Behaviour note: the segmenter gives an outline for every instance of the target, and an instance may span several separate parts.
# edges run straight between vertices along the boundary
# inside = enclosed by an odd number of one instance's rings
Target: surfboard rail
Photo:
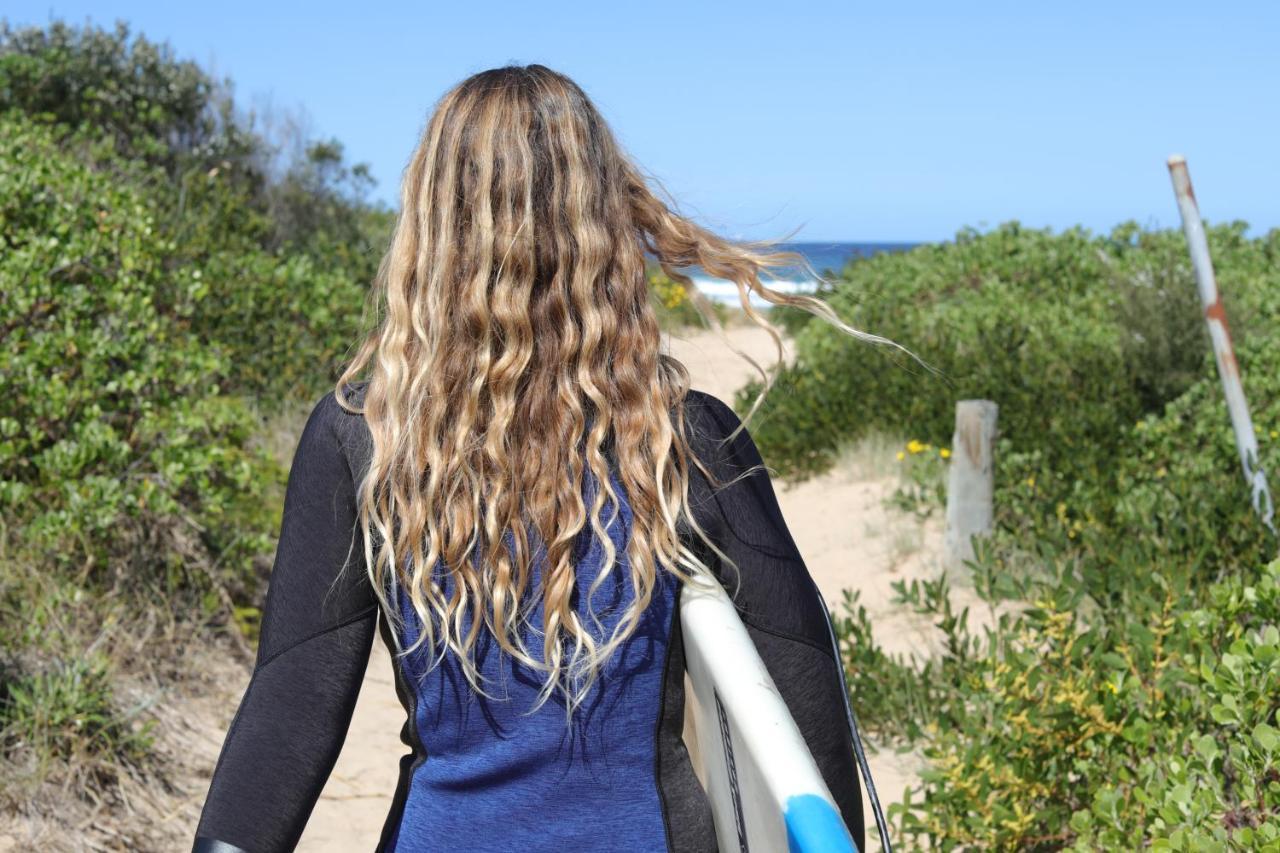
[[[802,735],[727,593],[718,583],[696,582],[683,586],[680,609],[687,669],[696,702],[697,747],[704,771],[721,853],[746,853],[750,851],[788,851],[792,853],[851,853],[856,847]]]

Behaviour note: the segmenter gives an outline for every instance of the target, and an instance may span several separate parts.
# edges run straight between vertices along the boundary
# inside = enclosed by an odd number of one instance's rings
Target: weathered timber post
[[[993,522],[994,448],[997,431],[998,405],[989,400],[960,400],[956,406],[956,427],[952,442],[952,451],[948,482],[945,538],[946,558],[948,566],[957,566],[974,556],[972,537],[990,535]]]
[[[1167,161],[1196,278],[1206,320],[1246,482],[1250,488],[1252,505],[1266,526],[1275,534],[1272,518],[1274,509],[1265,473],[1258,461],[1258,443],[1248,408],[1225,314],[1213,269],[1206,237],[1184,156],[1174,154]]]

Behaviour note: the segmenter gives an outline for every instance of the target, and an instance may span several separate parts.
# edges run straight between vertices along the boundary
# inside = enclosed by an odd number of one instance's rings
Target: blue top
[[[474,693],[455,655],[447,653],[433,669],[428,664],[439,655],[425,644],[397,659],[414,696],[413,733],[426,758],[415,762],[399,825],[387,848],[396,851],[439,850],[442,839],[467,839],[464,849],[477,852],[532,849],[573,849],[662,850],[667,846],[656,772],[658,722],[664,666],[674,610],[675,579],[660,571],[654,597],[633,635],[610,656],[570,727],[559,691],[531,713],[545,675],[500,652],[491,634],[479,632],[474,655],[482,686],[496,701]],[[617,550],[617,562],[590,602],[605,631],[592,628],[598,642],[606,639],[633,598],[626,552],[632,509],[616,475],[610,478],[620,499],[617,516],[606,529]],[[576,565],[575,608],[579,613],[605,560],[605,548],[588,524]],[[545,551],[539,547],[533,554],[530,592],[539,603],[522,638],[535,658],[541,658],[543,618],[539,583],[546,565]],[[421,624],[402,588],[396,591],[404,626],[400,640],[407,649],[420,639]],[[438,568],[436,577],[446,597],[453,587],[450,576]],[[600,517],[608,523],[616,505],[607,498]],[[590,486],[583,496],[590,506]]]

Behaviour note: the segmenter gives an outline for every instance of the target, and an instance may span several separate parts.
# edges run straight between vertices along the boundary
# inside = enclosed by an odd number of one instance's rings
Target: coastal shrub
[[[1117,432],[1118,461],[1105,475],[1063,483],[1036,451],[1018,453],[1003,443],[997,503],[1000,524],[969,567],[974,587],[986,607],[988,629],[970,631],[970,611],[954,609],[943,579],[898,586],[898,603],[933,617],[943,653],[924,662],[886,654],[875,643],[874,628],[849,600],[837,624],[854,702],[882,740],[917,743],[929,766],[894,817],[903,839],[946,849],[1219,849],[1274,846],[1280,827],[1280,772],[1275,737],[1280,690],[1276,629],[1280,622],[1280,563],[1269,563],[1280,544],[1252,508],[1213,360],[1202,355],[1201,377],[1158,413],[1145,416]],[[1260,441],[1260,464],[1270,472],[1280,460],[1280,343],[1254,335],[1237,352]]]
[[[1253,508],[1251,491],[1244,478],[1222,390],[1211,356],[1202,356],[1201,378],[1160,412],[1144,416],[1117,432],[1118,457],[1112,468],[1096,478],[1070,480],[1045,464],[1039,451],[1022,452],[1005,440],[997,452],[997,523],[1026,551],[1034,543],[1070,550],[1091,570],[1084,578],[1096,596],[1109,597],[1108,589],[1123,589],[1128,583],[1124,567],[1137,561],[1155,565],[1193,567],[1193,580],[1200,582],[1257,565],[1276,553],[1279,542]],[[1256,336],[1237,351],[1259,447],[1259,462],[1277,489],[1280,453],[1280,342]]]
[[[980,639],[967,632],[968,612],[953,609],[948,578],[944,575],[934,580],[914,580],[910,586],[902,582],[895,583],[895,603],[934,618],[947,653],[935,658],[886,653],[876,641],[874,627],[856,589],[845,589],[833,618],[852,703],[863,728],[885,745],[917,743],[937,731],[942,722],[954,716],[949,705],[963,700],[967,659],[981,652]]]
[[[926,695],[932,706],[925,712],[923,753],[929,763],[920,783],[892,813],[902,839],[945,849],[1138,849],[1202,850],[1276,842],[1280,834],[1280,740],[1276,717],[1280,698],[1280,561],[1259,572],[1214,584],[1199,597],[1154,573],[1146,601],[1124,618],[1082,607],[1082,589],[1067,570],[1019,588],[1027,603],[1017,614],[1002,614],[980,639],[972,636],[955,614],[938,612],[940,628],[958,644],[917,679],[891,667],[914,700]]]
[[[954,241],[861,259],[847,266],[827,297],[840,316],[860,328],[886,336],[910,349],[938,372],[929,372],[900,351],[856,342],[824,323],[804,322],[796,336],[796,363],[783,374],[755,430],[763,451],[780,472],[803,477],[827,468],[839,443],[874,429],[908,429],[921,440],[942,446],[951,441],[956,399],[987,398],[1000,403],[1000,431],[1019,451],[1039,451],[1042,464],[1068,479],[1096,479],[1119,458],[1117,433],[1180,394],[1201,374],[1201,354],[1207,349],[1184,249],[1179,253],[1177,232],[1145,232],[1128,223],[1101,237],[1078,228],[1056,233],[1008,223],[987,233],[963,230]],[[1264,334],[1278,307],[1267,295],[1280,285],[1276,261],[1280,236],[1245,239],[1243,223],[1210,227],[1209,238],[1238,343]],[[755,383],[739,391],[738,402],[745,405],[759,390]]]
[[[120,20],[109,30],[92,25],[78,26],[57,19],[45,27],[17,27],[0,20],[0,112],[13,107],[27,115],[68,128],[95,127],[122,158],[161,166],[171,175],[192,164],[207,169],[223,161],[241,161],[252,155],[255,145],[254,137],[226,114],[231,107],[223,87],[194,62],[177,58],[168,46],[131,33],[129,25]]]
[[[228,81],[216,80],[194,62],[176,57],[169,45],[152,42],[120,21],[112,30],[53,21],[46,27],[14,27],[0,21],[0,109],[46,127],[59,150],[84,159],[145,199],[159,268],[153,290],[159,308],[180,314],[182,326],[226,359],[226,384],[255,397],[267,408],[295,397],[304,397],[332,376],[359,329],[364,297],[389,234],[393,212],[365,200],[372,183],[366,164],[347,164],[343,147],[337,140],[269,139],[254,127],[258,117],[237,112]]]
[[[164,262],[170,246],[146,197],[57,147],[52,132],[11,113],[0,122],[0,228],[8,247],[0,257],[0,323],[7,356],[0,370],[0,511],[28,548],[62,571],[76,571],[86,582],[150,588],[166,597],[207,582],[200,570],[216,559],[221,576],[233,587],[248,582],[251,558],[268,549],[271,522],[261,509],[267,486],[279,476],[270,459],[248,447],[258,423],[242,400],[224,386],[233,369],[231,355],[189,330],[187,318],[201,310],[205,292],[189,285],[198,271],[169,272]]]
[[[1001,404],[996,480],[997,529],[966,570],[985,610],[982,629],[971,629],[976,613],[953,606],[947,577],[897,586],[897,604],[933,617],[942,651],[925,661],[887,654],[876,644],[873,626],[851,591],[836,622],[855,707],[881,741],[916,744],[928,766],[893,818],[903,842],[945,849],[1274,849],[1280,842],[1280,772],[1277,768],[1277,626],[1280,620],[1278,541],[1252,507],[1179,233],[1124,226],[1105,238],[1025,232],[1011,226],[946,247],[882,260],[900,286],[899,340],[942,368],[952,385],[895,366],[875,373],[889,352],[855,351],[809,321],[799,334],[800,360],[756,430],[762,443],[800,475],[826,465],[825,438],[893,419],[917,436],[916,448],[949,443],[955,398],[988,396]],[[1280,464],[1280,346],[1269,333],[1280,261],[1278,232],[1248,239],[1241,223],[1209,229],[1265,470]],[[871,259],[846,272],[847,286],[869,282],[860,304],[850,293],[844,310],[892,319]],[[983,274],[960,306],[919,283],[957,276],[960,258],[977,251]],[[897,497],[913,511],[943,505],[943,492],[916,487]],[[1029,273],[1016,288],[1001,258],[1027,255]]]
[[[252,445],[261,425],[246,400],[225,387],[235,372],[230,352],[192,332],[186,320],[202,306],[199,289],[174,287],[191,276],[167,267],[173,241],[158,225],[156,207],[145,193],[119,177],[109,149],[79,137],[65,151],[56,131],[11,111],[0,118],[0,230],[7,248],[0,256],[0,335],[6,354],[0,365],[0,579],[0,753],[6,764],[3,787],[38,784],[49,771],[66,780],[110,782],[122,766],[141,762],[151,744],[145,720],[116,696],[120,669],[144,665],[132,653],[156,625],[181,621],[195,629],[259,595],[262,555],[269,554],[278,513],[272,506],[284,474],[279,462]],[[127,624],[149,629],[130,639]]]
[[[55,22],[45,29],[0,27],[0,343],[0,604],[0,800],[59,821],[72,813],[42,791],[99,791],[139,769],[152,774],[150,713],[134,689],[185,647],[172,639],[227,631],[236,645],[253,640],[286,477],[283,458],[268,449],[267,424],[330,383],[362,319],[364,296],[393,214],[364,200],[368,170],[346,164],[341,146],[332,141],[300,145],[301,157],[291,159],[235,110],[228,86],[120,24],[113,32]]]

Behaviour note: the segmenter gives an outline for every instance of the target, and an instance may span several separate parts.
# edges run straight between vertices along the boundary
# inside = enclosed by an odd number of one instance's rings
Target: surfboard
[[[849,853],[857,849],[799,729],[759,655],[731,600],[719,584],[689,583],[681,590],[681,616],[687,672],[695,700],[693,714],[697,755],[712,808],[720,853]]]

